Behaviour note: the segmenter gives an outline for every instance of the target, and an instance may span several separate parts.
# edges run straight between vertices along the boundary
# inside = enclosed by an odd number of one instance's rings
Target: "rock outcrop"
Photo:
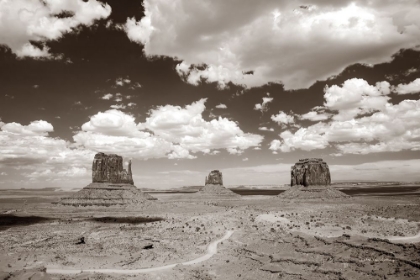
[[[291,188],[280,194],[277,197],[281,199],[290,200],[334,200],[347,199],[351,197],[342,192],[331,187],[331,177],[328,165],[322,159],[316,158],[311,158],[309,159],[301,159],[291,168]]]
[[[129,184],[134,185],[132,177],[131,165],[131,161],[129,161],[128,168],[127,172],[123,167],[123,158],[115,154],[108,155],[103,153],[97,153],[94,158],[92,166],[92,183],[116,183]]]
[[[223,185],[223,177],[222,173],[218,170],[214,170],[209,173],[209,174],[205,179],[205,185]]]
[[[291,200],[319,200],[324,201],[328,200],[339,201],[342,199],[348,199],[352,197],[330,186],[311,186],[307,187],[303,186],[294,186],[284,192],[279,194],[276,198],[290,201]]]
[[[291,172],[291,186],[301,185],[304,186],[319,186],[321,185],[326,186],[331,184],[331,177],[330,173],[329,168],[326,162],[319,158],[312,158],[308,159],[301,159],[292,167]]]
[[[222,173],[218,170],[214,170],[209,173],[209,175],[205,177],[205,186],[196,192],[191,194],[184,195],[180,200],[183,201],[199,200],[204,201],[208,201],[231,200],[236,200],[241,198],[241,196],[235,193],[229,189],[223,186],[223,178]]]
[[[82,206],[105,206],[126,205],[130,205],[143,203],[147,200],[157,200],[148,194],[143,192],[135,186],[132,177],[131,160],[128,165],[128,171],[123,168],[123,157],[113,154],[96,153],[92,165],[92,183],[73,195],[69,197],[62,198],[59,204],[63,205]]]
[[[205,179],[205,185],[202,189],[195,193],[185,197],[188,199],[192,199],[209,200],[207,201],[214,200],[237,199],[240,199],[240,195],[235,193],[228,189],[223,186],[223,177],[222,173],[218,170],[212,170],[209,174]]]

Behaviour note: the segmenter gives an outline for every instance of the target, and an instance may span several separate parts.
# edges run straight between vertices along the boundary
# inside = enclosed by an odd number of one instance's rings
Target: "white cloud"
[[[202,99],[184,107],[168,105],[158,107],[149,111],[149,116],[145,122],[138,125],[139,129],[147,129],[153,132],[157,136],[177,144],[193,153],[198,152],[208,153],[212,150],[217,149],[227,149],[230,154],[240,154],[244,150],[259,145],[264,136],[249,133],[245,133],[239,128],[238,124],[225,118],[219,117],[208,122],[203,119],[202,114],[204,112],[206,99]]]
[[[251,147],[259,146],[263,137],[257,134],[245,133],[238,127],[237,123],[221,117],[210,121],[205,121],[202,116],[205,109],[205,98],[183,107],[167,105],[150,110],[149,115],[143,123],[136,124],[133,116],[114,109],[98,113],[90,118],[90,121],[83,124],[80,131],[73,136],[74,141],[79,145],[95,151],[110,152],[141,159],[166,157],[171,159],[186,158],[195,158],[194,153],[201,152],[207,154],[213,154],[219,149],[225,149],[232,154],[238,154]]]
[[[279,124],[280,125],[287,125],[294,124],[294,117],[293,115],[289,115],[283,112],[284,111],[278,111],[280,112],[276,115],[272,115],[271,118],[271,120]]]
[[[249,159],[247,158],[243,158],[242,161],[249,161]]]
[[[16,54],[20,57],[51,57],[49,50],[45,45],[41,48],[30,43],[30,41],[35,41],[42,44],[50,40],[56,40],[62,37],[66,33],[72,32],[76,28],[81,25],[90,26],[98,19],[107,18],[111,12],[111,7],[107,4],[103,4],[95,0],[84,1],[82,0],[35,0],[31,1],[27,0],[0,0],[0,35],[0,44],[7,45]],[[60,18],[57,15],[63,12],[69,12],[69,16]]]
[[[346,154],[364,154],[380,152],[395,152],[405,150],[420,150],[420,106],[420,100],[404,100],[397,104],[389,103],[389,83],[383,82],[372,87],[362,80],[351,79],[345,82],[343,87],[334,86],[326,89],[325,96],[327,109],[336,109],[336,113],[329,122],[320,122],[298,130],[293,133],[288,130],[283,132],[279,135],[281,140],[276,139],[271,142],[270,149],[274,151],[290,152],[296,149],[308,150],[323,149],[329,146],[334,146],[338,151],[337,155]]]
[[[408,84],[399,84],[395,89],[396,92],[401,95],[408,94],[420,93],[420,78],[419,78]]]
[[[115,99],[113,99],[117,102],[121,102],[123,99],[123,97],[121,93],[116,93],[115,95]]]
[[[5,124],[0,122],[0,141],[2,149],[0,155],[0,165],[20,171],[22,175],[29,178],[33,181],[43,177],[44,182],[47,174],[47,180],[58,179],[63,180],[66,173],[69,180],[76,180],[70,175],[88,178],[88,174],[83,174],[73,171],[80,170],[85,170],[89,169],[94,153],[88,150],[72,147],[72,144],[62,139],[49,137],[48,133],[53,131],[53,126],[45,121],[41,120],[32,122],[28,125],[22,125],[18,123],[9,123]]]
[[[254,109],[255,110],[261,111],[262,113],[267,111],[268,109],[268,103],[272,102],[273,100],[273,98],[269,97],[262,97],[263,101],[264,102],[255,104]]]
[[[124,28],[130,40],[143,44],[146,55],[173,57],[183,61],[175,68],[179,75],[189,83],[196,85],[203,79],[209,82],[217,82],[221,88],[230,82],[248,87],[257,87],[271,82],[284,84],[286,89],[307,88],[317,80],[325,79],[340,72],[347,66],[358,62],[368,64],[372,64],[387,61],[401,48],[410,48],[420,44],[420,21],[418,17],[420,6],[417,0],[373,1],[360,0],[331,2],[322,0],[302,1],[253,1],[249,0],[231,1],[146,0],[144,1],[145,15],[138,23],[134,18],[127,20]]]
[[[124,78],[120,77],[116,79],[115,84],[117,86],[121,86],[121,87],[123,86],[131,83],[131,80],[128,78]]]
[[[90,121],[82,125],[81,130],[73,136],[74,141],[79,145],[91,150],[101,152],[116,153],[125,156],[142,159],[153,158],[159,158],[164,157],[174,149],[172,143],[156,137],[147,132],[139,131],[135,122],[135,118],[130,115],[114,109],[98,113],[90,118]]]
[[[120,104],[117,104],[109,106],[114,109],[125,109],[126,107],[126,105]]]
[[[51,57],[48,47],[44,46],[41,48],[39,48],[30,43],[26,43],[22,45],[20,49],[16,50],[15,53],[20,57],[43,58],[46,58]]]
[[[103,95],[101,99],[105,100],[109,100],[114,96],[112,95],[114,94],[108,93],[104,95],[104,97]]]
[[[4,124],[0,122],[0,126],[3,133],[9,133],[14,135],[31,136],[44,136],[48,135],[48,133],[53,131],[53,126],[49,123],[45,121],[41,120],[37,120],[39,121],[34,121],[30,123],[31,124],[25,126],[15,122]]]
[[[257,128],[262,131],[269,131],[273,132],[275,130],[273,128],[261,127]]]
[[[216,106],[216,108],[221,109],[227,109],[227,106],[224,104],[220,104]]]
[[[299,119],[314,121],[321,121],[326,120],[330,118],[331,114],[321,113],[320,113],[316,111],[312,111],[310,112],[309,112],[298,117],[301,118]]]
[[[141,88],[142,87],[140,83],[138,82],[135,83],[129,87],[129,89],[134,90],[138,88]]]
[[[289,152],[298,149],[309,151],[316,149],[323,149],[327,147],[329,143],[327,139],[322,135],[318,131],[319,127],[315,125],[307,128],[300,128],[294,133],[288,130],[281,133],[279,135],[282,139],[282,141],[276,140],[278,139],[272,141],[269,149],[274,151],[279,150],[283,152]]]
[[[338,114],[334,115],[332,119],[339,120],[349,120],[360,114],[364,114],[379,110],[383,110],[390,99],[389,95],[391,91],[390,85],[387,81],[378,83],[374,86],[369,85],[365,80],[354,78],[346,81],[344,83],[341,87],[336,85],[325,88],[325,93],[324,97],[326,101],[324,105],[327,109],[339,111]]]
[[[99,112],[90,118],[90,121],[82,125],[81,130],[87,132],[92,132],[105,135],[116,136],[129,136],[143,138],[147,137],[150,134],[138,131],[135,121],[135,118],[131,115],[125,113],[115,109],[111,109],[104,112]]]

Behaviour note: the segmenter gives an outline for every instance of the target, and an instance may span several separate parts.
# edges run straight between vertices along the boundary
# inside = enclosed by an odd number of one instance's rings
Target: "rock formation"
[[[223,184],[223,177],[222,173],[218,170],[212,170],[209,174],[205,179],[205,186],[200,190],[198,192],[186,197],[188,199],[196,199],[213,200],[236,199],[240,198],[241,196],[224,187]]]
[[[103,206],[126,205],[143,203],[147,200],[154,200],[156,199],[146,193],[144,193],[135,187],[132,177],[131,160],[128,165],[128,171],[123,168],[123,157],[113,154],[96,153],[92,165],[92,183],[73,195],[69,197],[62,198],[59,204],[63,205],[82,206]]]
[[[108,155],[103,153],[97,153],[94,158],[92,166],[92,183],[118,183],[135,185],[132,178],[131,165],[131,161],[129,161],[128,168],[127,172],[123,167],[123,157],[113,154]]]
[[[223,177],[222,173],[218,170],[214,170],[209,173],[209,174],[205,179],[205,185],[223,185]]]
[[[287,200],[322,200],[320,201],[331,200],[338,201],[342,199],[348,199],[352,197],[330,186],[311,186],[307,187],[303,186],[294,186],[284,192],[279,194],[276,198]]]
[[[300,185],[307,186],[317,186],[322,185],[326,186],[331,184],[331,178],[329,168],[326,162],[321,159],[317,158],[312,158],[308,159],[301,159],[292,167],[291,172],[291,186]]]
[[[316,200],[347,199],[351,197],[342,192],[331,187],[331,177],[328,165],[322,159],[316,158],[311,158],[309,159],[301,159],[291,168],[291,188],[278,195],[278,198],[289,200],[301,200],[314,199]]]

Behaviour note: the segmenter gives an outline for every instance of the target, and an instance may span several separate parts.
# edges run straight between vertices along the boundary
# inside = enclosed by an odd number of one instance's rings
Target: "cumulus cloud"
[[[107,18],[111,12],[111,7],[98,1],[94,0],[85,1],[81,0],[12,0],[0,0],[0,35],[0,44],[10,47],[13,52],[20,57],[51,57],[49,50],[44,43],[50,40],[56,40],[60,38],[66,33],[72,32],[76,28],[81,25],[90,26],[98,19]],[[37,42],[44,46],[32,44],[31,41]]]
[[[307,88],[317,80],[326,79],[332,75],[337,74],[347,66],[358,62],[372,64],[387,61],[401,48],[412,48],[420,43],[420,21],[417,16],[420,12],[420,6],[417,0],[382,1],[378,0],[334,1],[315,0],[305,1],[256,1],[246,0],[226,1],[150,0],[145,0],[144,5],[145,15],[139,22],[132,18],[128,19],[124,27],[129,39],[144,45],[144,52],[150,56],[167,56],[182,60],[176,67],[176,71],[186,82],[196,85],[202,81],[217,82],[222,88],[230,82],[247,87],[257,87],[271,82],[284,84],[286,89]]]
[[[330,87],[326,87],[324,96],[325,100],[324,106],[328,109],[338,111],[338,114],[334,115],[332,119],[339,120],[349,120],[359,115],[373,112],[374,111],[383,110],[390,99],[389,95],[391,91],[391,85],[386,81],[378,83],[374,86],[369,85],[365,80],[354,78],[348,80],[341,86],[334,85]]]
[[[34,121],[32,122],[28,125],[21,125],[20,123],[16,123],[14,122],[5,124],[0,122],[0,126],[3,133],[7,133],[15,135],[28,136],[44,136],[48,135],[48,133],[53,131],[53,127],[51,124],[47,122],[42,120],[37,120],[39,121]]]
[[[227,106],[224,104],[221,104],[214,106],[219,109],[227,109]]]
[[[420,113],[420,100],[404,100],[397,104],[389,102],[390,85],[386,82],[379,83],[375,86],[369,85],[366,81],[357,79],[347,80],[342,86],[334,86],[325,89],[325,109],[334,111],[332,119],[328,122],[321,122],[305,127],[301,127],[294,133],[288,130],[280,134],[280,140],[276,139],[271,142],[270,149],[276,151],[288,152],[298,149],[307,150],[323,149],[329,146],[335,147],[338,151],[335,155],[348,154],[366,154],[378,152],[395,152],[405,150],[420,150]]]
[[[120,111],[115,109],[111,109],[104,112],[99,112],[90,118],[90,121],[82,125],[81,130],[85,132],[93,132],[99,134],[114,136],[130,136],[142,138],[146,137],[150,134],[139,131],[135,122],[135,118],[131,115]]]
[[[267,111],[268,109],[268,103],[272,102],[273,100],[273,98],[269,97],[262,97],[263,101],[264,102],[255,104],[254,109],[255,110],[261,111],[262,113]]]
[[[101,99],[106,100],[110,100],[113,96],[113,94],[109,93],[105,94],[105,95],[101,97]]]
[[[408,84],[399,84],[395,89],[396,93],[401,94],[399,95],[409,94],[420,93],[420,78],[417,79]]]
[[[331,114],[316,112],[318,111],[313,111],[309,112],[298,117],[303,120],[317,121],[321,121],[326,120],[330,118]]]
[[[170,159],[187,158],[195,158],[194,153],[201,152],[209,155],[220,149],[225,149],[232,154],[238,154],[251,147],[259,146],[263,138],[259,135],[242,132],[237,123],[221,117],[210,121],[203,120],[202,113],[204,112],[206,99],[202,99],[184,107],[168,105],[149,110],[149,115],[145,121],[137,124],[133,116],[115,109],[98,113],[90,118],[90,121],[83,124],[80,131],[73,136],[74,141],[79,145],[91,150],[117,153],[123,155],[141,159],[166,157]]]
[[[76,143],[81,146],[94,151],[102,152],[115,153],[134,158],[146,159],[149,158],[159,158],[164,157],[173,150],[172,143],[153,136],[151,133],[138,130],[134,117],[130,115],[115,109],[111,109],[104,112],[100,112],[91,117],[89,121],[82,125],[81,130],[76,133],[73,138]]]
[[[84,171],[88,170],[94,153],[89,150],[73,147],[71,143],[61,139],[50,137],[48,134],[53,131],[53,126],[49,123],[42,120],[32,122],[28,125],[22,125],[18,123],[4,123],[0,122],[0,141],[2,148],[0,155],[0,165],[17,170],[23,170],[23,175],[31,180],[35,180],[48,175],[48,180],[58,179],[62,181],[65,180],[64,176],[71,180],[75,180],[75,177],[82,178],[88,178],[89,174]]]
[[[293,115],[289,115],[283,112],[284,111],[278,111],[280,112],[276,115],[272,115],[271,118],[271,120],[279,124],[280,125],[288,125],[293,124],[295,123]]]
[[[273,132],[275,130],[273,128],[261,127],[257,128],[262,131],[269,131]]]
[[[128,106],[121,104],[116,104],[109,106],[114,109],[124,109]]]
[[[131,80],[128,78],[124,78],[120,77],[116,79],[115,84],[117,86],[123,86],[131,83]]]
[[[236,122],[221,117],[209,121],[205,121],[202,116],[205,109],[205,105],[206,99],[202,99],[184,107],[168,105],[159,107],[155,109],[150,110],[149,115],[145,122],[138,125],[139,129],[146,129],[153,131],[154,135],[158,136],[164,139],[178,144],[182,147],[194,153],[199,152],[208,153],[212,150],[217,149],[227,149],[230,154],[240,154],[243,150],[259,145],[263,138],[261,135],[246,133],[241,130]]]

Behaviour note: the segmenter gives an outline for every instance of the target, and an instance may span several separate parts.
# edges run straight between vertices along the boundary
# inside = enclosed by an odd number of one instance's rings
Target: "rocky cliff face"
[[[128,184],[135,185],[132,178],[131,165],[131,160],[129,163],[127,172],[123,167],[123,157],[113,154],[108,155],[103,153],[97,153],[94,158],[92,166],[92,183],[103,183]]]
[[[300,185],[306,186],[321,185],[331,185],[331,178],[329,168],[326,162],[321,159],[317,158],[312,158],[310,159],[301,159],[292,167],[291,174],[291,186]]]
[[[205,179],[205,185],[223,185],[223,178],[222,173],[218,170],[214,170],[209,173],[209,174]]]

